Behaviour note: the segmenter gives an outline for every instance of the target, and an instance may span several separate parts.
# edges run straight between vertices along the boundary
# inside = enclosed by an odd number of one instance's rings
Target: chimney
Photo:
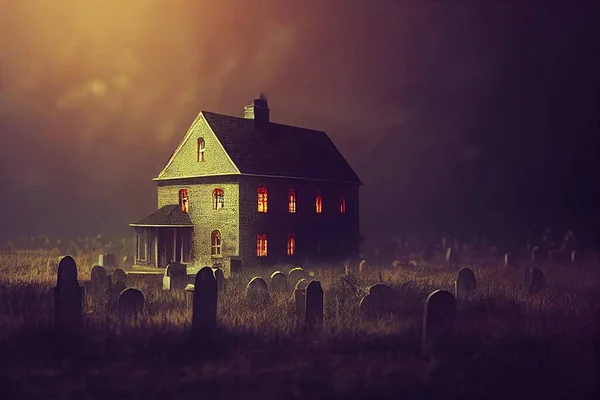
[[[253,104],[244,107],[244,118],[249,119],[255,119],[255,124],[261,126],[269,123],[270,117],[270,111],[268,107],[267,99],[265,94],[260,94],[260,97],[258,99],[254,99]]]

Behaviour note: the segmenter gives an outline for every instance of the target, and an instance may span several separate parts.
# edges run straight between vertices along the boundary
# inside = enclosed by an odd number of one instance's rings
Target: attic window
[[[211,256],[214,257],[221,257],[221,252],[222,248],[221,243],[222,243],[221,238],[221,232],[217,230],[216,230],[211,233]]]
[[[346,201],[345,196],[343,193],[340,198],[340,203],[339,208],[340,206],[340,212],[341,214],[345,214],[346,212]]]
[[[189,197],[188,190],[186,189],[182,189],[180,190],[179,191],[179,204],[183,212],[188,213],[189,211]]]
[[[258,234],[257,237],[257,256],[259,257],[263,257],[267,256],[267,235],[263,233],[264,234]]]
[[[216,209],[220,209],[224,207],[224,191],[218,188],[213,191],[213,208]]]
[[[287,244],[287,254],[288,256],[295,255],[296,243],[296,237],[295,233],[290,233],[289,235],[288,233]]]
[[[294,189],[289,189],[288,194],[288,207],[289,213],[296,213],[296,190]]]
[[[266,213],[267,211],[267,188],[265,187],[258,187],[258,212],[261,213]]]
[[[322,195],[320,191],[317,191],[316,198],[316,213],[322,213]]]
[[[199,137],[201,138],[198,138],[197,155],[198,162],[202,162],[205,161],[204,152],[205,154],[205,142],[203,137]]]

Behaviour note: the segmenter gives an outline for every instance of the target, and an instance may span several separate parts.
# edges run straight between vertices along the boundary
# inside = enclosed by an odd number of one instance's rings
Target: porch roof
[[[183,211],[179,205],[175,204],[176,205],[165,205],[155,212],[136,223],[128,224],[132,227],[194,227],[188,214]]]

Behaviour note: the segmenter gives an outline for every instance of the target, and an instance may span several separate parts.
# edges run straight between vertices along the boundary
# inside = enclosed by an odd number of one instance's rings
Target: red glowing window
[[[189,211],[189,197],[188,190],[186,189],[181,189],[179,192],[179,204],[183,212],[188,213]]]
[[[258,190],[258,212],[262,213],[266,213],[267,211],[267,188],[265,187],[259,187]]]
[[[296,251],[296,236],[294,233],[290,233],[289,235],[288,233],[287,244],[287,255],[292,256],[290,255],[295,255]]]
[[[288,194],[288,207],[289,213],[296,213],[296,190],[294,189],[289,189]]]
[[[322,195],[320,191],[317,191],[316,198],[316,213],[322,213]]]
[[[267,255],[267,235],[265,234],[258,234],[257,237],[257,256],[262,257],[268,256]]]
[[[218,188],[213,191],[213,208],[216,209],[220,209],[224,207],[224,191]]]
[[[346,202],[345,195],[342,194],[340,198],[340,202],[339,207],[341,215],[346,213]]]

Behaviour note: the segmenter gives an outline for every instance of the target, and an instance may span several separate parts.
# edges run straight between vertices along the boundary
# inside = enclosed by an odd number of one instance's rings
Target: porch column
[[[172,250],[173,258],[172,262],[177,262],[177,247],[176,243],[177,235],[177,228],[173,228],[173,252]]]
[[[155,261],[155,265],[158,269],[159,265],[159,253],[158,249],[159,233],[159,229],[157,228],[155,228],[152,233],[153,233],[154,239],[154,245]]]
[[[140,253],[139,233],[137,231],[135,235],[136,241],[135,253],[134,258],[134,265],[137,265],[138,263],[138,256]]]

